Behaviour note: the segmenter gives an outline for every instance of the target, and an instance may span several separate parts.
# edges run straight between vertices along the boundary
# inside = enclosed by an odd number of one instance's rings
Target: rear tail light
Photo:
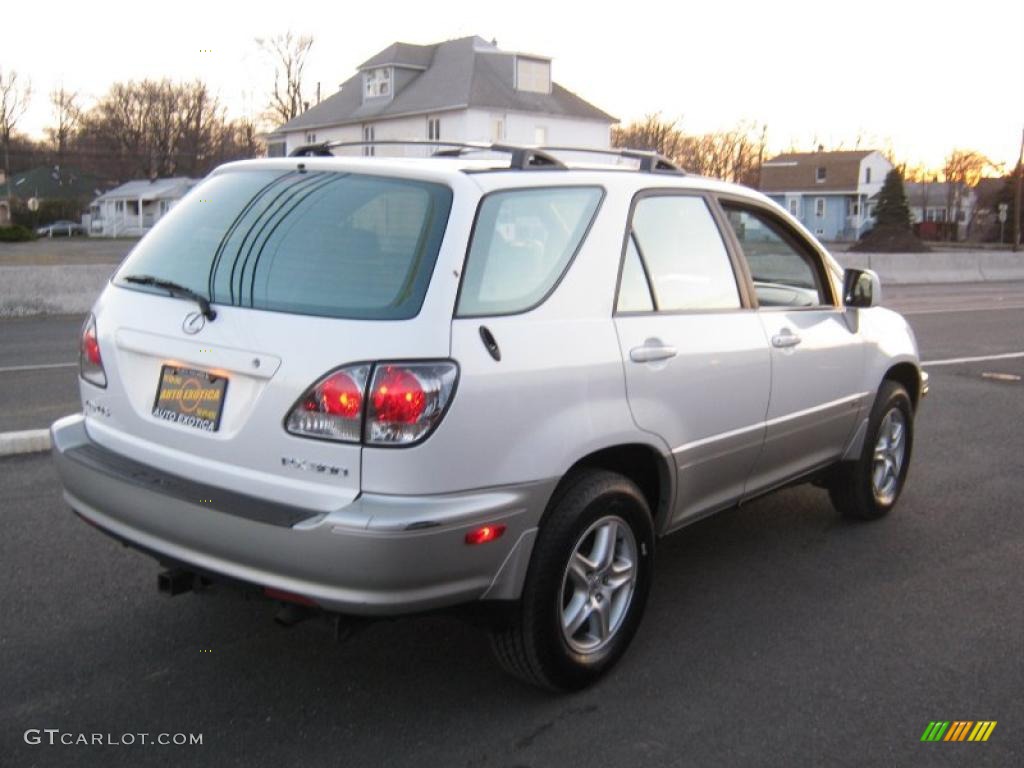
[[[359,442],[361,437],[364,394],[371,365],[363,364],[340,369],[327,375],[306,392],[290,413],[286,422],[286,431],[298,435],[350,442]]]
[[[376,366],[370,387],[365,436],[368,445],[403,445],[419,442],[439,423],[452,394],[457,376],[457,368],[453,362],[427,363],[381,364]]]
[[[366,364],[351,366],[330,373],[311,387],[293,408],[286,420],[286,431],[297,435],[349,442],[365,442],[372,445],[409,445],[424,439],[439,423],[451,398],[457,377],[457,366],[452,361],[423,363],[380,363],[373,366]]]
[[[85,380],[97,386],[104,388],[108,385],[100,351],[97,334],[95,317],[91,313],[83,327],[80,342],[80,376]]]

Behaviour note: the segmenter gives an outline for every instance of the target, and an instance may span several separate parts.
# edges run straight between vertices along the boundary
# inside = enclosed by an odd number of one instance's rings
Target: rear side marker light
[[[90,314],[83,327],[80,342],[80,375],[83,379],[96,386],[103,388],[107,387],[107,380],[100,350],[95,317]]]
[[[492,524],[482,526],[471,531],[466,534],[465,541],[467,545],[475,545],[487,543],[496,540],[502,536],[506,530],[506,525],[502,524]]]

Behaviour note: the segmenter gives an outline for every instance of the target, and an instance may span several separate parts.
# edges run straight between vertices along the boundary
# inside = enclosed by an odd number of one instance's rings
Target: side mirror
[[[849,268],[844,271],[843,299],[845,306],[850,307],[867,308],[879,305],[882,297],[881,284],[877,273],[872,270],[866,270]]]

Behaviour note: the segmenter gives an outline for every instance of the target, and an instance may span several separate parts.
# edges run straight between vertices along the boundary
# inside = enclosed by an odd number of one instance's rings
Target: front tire
[[[552,690],[576,690],[591,684],[609,670],[625,652],[641,620],[651,582],[655,531],[646,498],[633,482],[617,473],[589,468],[571,477],[553,500],[534,548],[518,612],[510,624],[491,632],[492,646],[502,668],[529,683]]]
[[[857,461],[842,463],[836,470],[829,488],[831,501],[836,509],[848,519],[871,520],[883,517],[894,507],[903,489],[909,466],[913,441],[913,404],[904,386],[891,380],[885,380],[880,388],[868,422],[868,427],[861,455]]]

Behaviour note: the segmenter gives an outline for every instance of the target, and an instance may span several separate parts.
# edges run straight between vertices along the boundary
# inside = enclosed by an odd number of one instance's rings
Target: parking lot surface
[[[169,764],[275,766],[849,765],[1024,765],[1024,476],[1024,382],[1024,359],[1019,357],[931,366],[932,392],[920,411],[909,485],[895,513],[879,523],[857,524],[840,520],[819,488],[798,486],[707,519],[661,542],[649,611],[629,653],[605,681],[575,696],[552,696],[521,685],[497,670],[483,635],[453,618],[434,616],[373,624],[344,645],[334,644],[328,624],[312,620],[286,629],[271,622],[272,605],[223,592],[165,598],[155,591],[157,565],[74,518],[63,503],[51,463],[45,454],[0,459],[0,560],[5,566],[0,592],[0,765],[132,765]],[[908,310],[927,362],[1024,351],[1024,287],[1011,285],[929,293],[910,289],[888,293],[889,303]],[[3,324],[0,367],[73,360],[79,317]],[[61,746],[25,744],[24,731],[49,728],[77,734],[202,733],[202,746]],[[925,727],[936,720],[996,720],[998,724],[985,744],[921,743]],[[53,414],[75,410],[74,368],[19,371],[25,393],[36,393],[53,376],[71,389],[53,392]],[[11,373],[0,373],[0,395],[11,398]],[[11,412],[17,401],[2,400],[0,414]]]

